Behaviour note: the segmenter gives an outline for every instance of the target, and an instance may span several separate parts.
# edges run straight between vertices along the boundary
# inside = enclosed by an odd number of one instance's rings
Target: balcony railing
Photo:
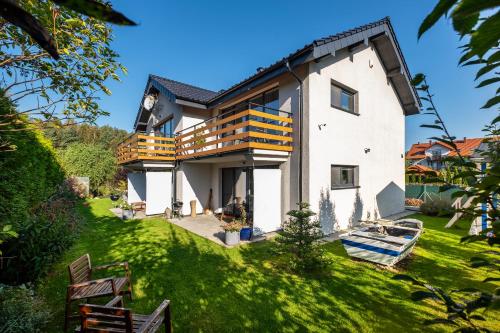
[[[176,151],[176,159],[186,159],[219,154],[248,149],[257,149],[292,152],[292,119],[290,113],[256,105],[250,105],[247,110],[227,112],[185,129],[176,133],[175,141]]]
[[[117,151],[118,164],[125,164],[144,160],[167,161],[175,161],[175,149],[174,138],[166,137],[150,136],[139,133],[134,133],[118,146]]]
[[[119,164],[126,164],[144,160],[167,161],[179,160],[202,157],[250,149],[257,149],[287,152],[292,152],[292,125],[293,121],[290,113],[258,105],[252,104],[245,110],[227,112],[177,132],[174,138],[151,136],[139,133],[133,134],[118,146],[117,152]]]

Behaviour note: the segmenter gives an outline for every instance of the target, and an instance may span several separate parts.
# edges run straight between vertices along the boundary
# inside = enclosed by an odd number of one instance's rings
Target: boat
[[[375,224],[362,227],[356,230],[351,231],[340,239],[349,256],[388,266],[393,266],[411,253],[415,245],[423,230],[423,225],[422,221],[415,219],[401,219],[389,224]]]

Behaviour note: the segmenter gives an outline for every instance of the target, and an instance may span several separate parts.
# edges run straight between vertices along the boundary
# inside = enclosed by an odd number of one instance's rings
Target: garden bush
[[[450,202],[445,200],[439,199],[429,200],[423,203],[420,207],[420,211],[424,214],[430,216],[441,216],[441,217],[453,215],[454,211],[452,207]]]
[[[8,333],[27,332],[41,332],[40,328],[46,324],[50,318],[50,313],[46,304],[40,297],[36,296],[32,288],[23,285],[15,287],[0,284],[0,332]]]
[[[111,150],[99,145],[86,144],[82,143],[77,143],[69,146],[60,152],[61,161],[64,169],[69,176],[86,176],[90,178],[90,191],[96,194],[101,194],[100,191],[105,190],[107,184],[113,181],[117,172],[117,163],[116,158]]]
[[[3,267],[0,271],[0,282],[16,284],[34,280],[45,273],[65,248],[69,246],[74,236],[78,219],[75,207],[76,197],[64,182],[65,174],[58,161],[56,153],[51,144],[36,127],[25,118],[20,118],[17,122],[2,128],[7,131],[0,132],[0,160],[0,231],[8,224],[18,236],[7,238],[0,246],[0,250],[4,256]],[[14,107],[0,90],[0,115],[10,115],[15,113]]]

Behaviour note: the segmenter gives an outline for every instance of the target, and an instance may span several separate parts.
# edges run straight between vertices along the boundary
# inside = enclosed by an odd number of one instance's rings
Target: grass
[[[447,219],[415,215],[425,222],[425,231],[410,259],[404,261],[401,268],[388,270],[365,262],[350,260],[339,241],[325,245],[333,262],[326,273],[320,276],[298,276],[279,268],[271,251],[272,242],[256,243],[231,249],[227,249],[173,225],[160,218],[154,218],[137,221],[121,221],[110,212],[111,202],[106,199],[91,200],[91,206],[80,208],[88,221],[80,238],[53,269],[53,273],[39,283],[39,290],[47,299],[54,315],[47,329],[48,332],[60,332],[62,327],[68,263],[85,253],[89,253],[95,265],[126,260],[131,264],[135,296],[134,302],[125,298],[126,305],[138,313],[150,313],[164,299],[171,299],[174,330],[178,332],[225,332],[238,331],[270,332],[323,331],[358,332],[447,331],[447,327],[440,325],[429,328],[422,326],[422,321],[442,314],[440,305],[432,302],[414,304],[408,297],[413,288],[407,284],[390,279],[397,272],[407,273],[449,290],[466,287],[494,288],[493,284],[480,283],[488,273],[482,269],[470,269],[467,259],[487,247],[482,244],[459,245],[459,237],[467,232],[467,224],[447,231],[443,227]],[[491,331],[500,331],[500,322],[493,320],[495,314],[487,314]]]

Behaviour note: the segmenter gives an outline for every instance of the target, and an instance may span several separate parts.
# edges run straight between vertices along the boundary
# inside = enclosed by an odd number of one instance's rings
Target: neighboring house
[[[419,143],[413,144],[408,152],[407,151],[406,158],[410,165],[419,165],[431,168],[435,170],[440,170],[445,166],[443,159],[446,157],[453,157],[457,155],[451,146],[441,142],[434,141],[430,141],[426,143]],[[471,159],[480,146],[484,138],[464,138],[461,140],[455,140],[454,142],[462,156]]]
[[[160,214],[176,200],[184,202],[183,214],[190,214],[190,201],[195,201],[198,215],[206,209],[216,210],[229,209],[238,200],[245,203],[256,234],[278,230],[289,209],[295,209],[299,201],[309,202],[319,218],[326,233],[345,228],[363,219],[375,219],[404,211],[405,162],[404,158],[405,116],[419,113],[420,102],[410,82],[410,75],[389,19],[385,19],[314,41],[230,88],[216,92],[150,74],[135,123],[136,134],[125,141],[119,148],[119,162],[128,169],[128,201],[146,201],[146,214]]]

